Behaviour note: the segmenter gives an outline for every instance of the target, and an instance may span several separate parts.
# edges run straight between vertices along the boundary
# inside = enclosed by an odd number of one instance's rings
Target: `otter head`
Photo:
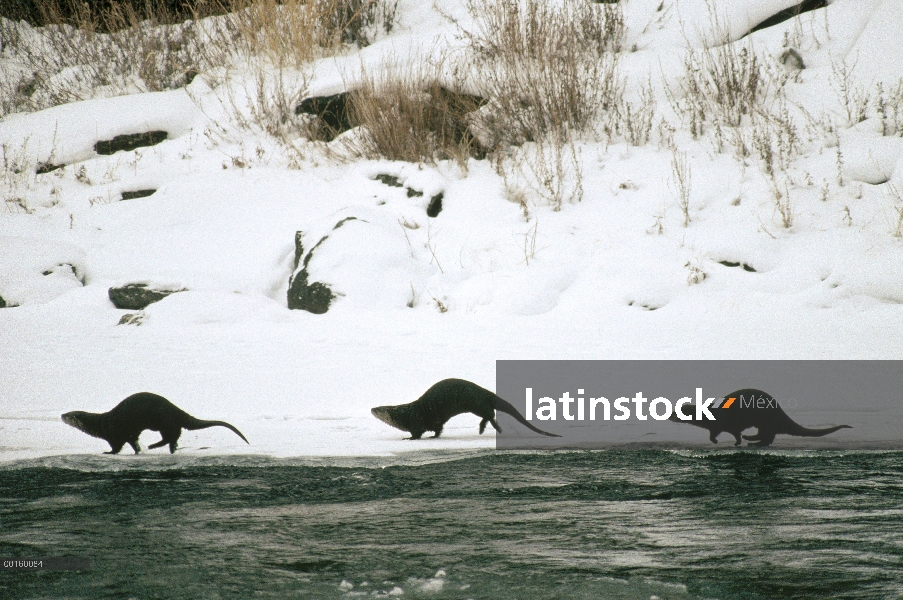
[[[63,422],[89,435],[97,437],[97,433],[96,428],[92,426],[91,422],[94,415],[83,411],[71,411],[60,416]]]
[[[399,412],[395,406],[379,406],[371,409],[371,413],[378,419],[391,426],[403,431],[411,431],[404,423]]]

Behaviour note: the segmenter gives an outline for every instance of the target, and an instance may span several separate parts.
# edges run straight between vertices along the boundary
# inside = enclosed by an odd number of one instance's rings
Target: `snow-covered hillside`
[[[351,91],[385,78],[427,74],[448,89],[485,98],[482,124],[512,115],[493,111],[492,81],[473,44],[488,27],[464,0],[399,0],[390,32],[378,31],[372,43],[281,70],[262,60],[217,67],[172,90],[117,95],[99,88],[95,97],[0,119],[0,299],[0,460],[108,450],[105,444],[61,423],[58,415],[69,410],[106,411],[132,392],[155,391],[200,418],[229,420],[245,433],[252,446],[219,429],[184,433],[181,452],[342,456],[493,446],[492,434],[478,436],[475,416],[456,417],[439,440],[410,441],[369,414],[370,406],[411,402],[438,379],[461,376],[493,390],[496,359],[903,358],[903,45],[903,14],[897,0],[840,0],[749,34],[754,25],[797,3],[793,0],[623,0],[619,46],[600,51],[615,82],[615,108],[595,114],[586,127],[492,148],[488,157],[395,162],[352,150],[370,135],[360,126],[329,142],[308,140],[302,133],[311,116],[290,114],[277,133],[262,125],[260,97],[300,99]],[[300,269],[334,294],[325,314],[288,309],[289,278]],[[731,65],[760,86],[748,111],[718,102],[718,68]],[[139,311],[115,308],[107,290],[138,283],[179,291]],[[106,155],[96,143],[156,131],[167,132],[162,142]],[[21,73],[26,62],[5,39],[0,66],[7,74]],[[674,425],[673,440],[699,438]],[[874,419],[903,419],[900,411],[875,413]]]

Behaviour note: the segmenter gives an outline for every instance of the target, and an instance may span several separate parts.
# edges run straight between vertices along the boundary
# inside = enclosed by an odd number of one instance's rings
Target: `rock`
[[[800,4],[783,9],[751,28],[749,32],[742,37],[754,32],[771,27],[807,12],[826,7],[829,0],[803,0]]]
[[[46,240],[0,235],[0,291],[7,307],[40,303],[49,301],[65,293],[84,286],[86,277],[86,263],[84,251],[78,246]]]
[[[331,141],[340,134],[351,129],[352,125],[349,118],[348,107],[348,93],[341,93],[337,95],[313,97],[305,99],[295,108],[295,115],[306,114],[317,117],[318,128],[316,138],[327,142]]]
[[[320,282],[308,283],[308,274],[305,267],[290,278],[287,300],[288,308],[294,310],[305,310],[314,314],[323,314],[327,312],[335,296],[328,286]]]
[[[358,220],[357,217],[351,216],[350,216],[343,219],[336,223],[332,230],[336,230],[343,226],[346,222]],[[321,242],[323,241],[322,239]]]
[[[144,312],[139,312],[137,313],[128,313],[122,316],[122,317],[118,323],[118,325],[132,325],[139,326],[143,323],[144,317]]]
[[[41,272],[43,276],[59,276],[73,279],[77,281],[80,285],[84,285],[84,277],[79,275],[76,266],[69,263],[61,263]]]
[[[487,147],[470,131],[469,122],[472,114],[487,105],[487,100],[479,96],[453,91],[443,86],[434,84],[427,90],[431,99],[431,107],[434,113],[432,119],[432,130],[436,135],[454,142],[456,144],[468,147],[470,156],[481,161],[487,155]],[[439,156],[445,159],[454,158],[451,156]]]
[[[300,263],[300,261],[304,253],[303,240],[303,231],[297,231],[295,235],[295,250],[293,271],[297,269]]]
[[[329,236],[323,236],[305,257],[302,265],[301,258],[304,254],[304,250],[302,240],[304,232],[298,231],[295,235],[295,247],[294,274],[290,276],[287,294],[287,305],[290,310],[305,310],[314,314],[325,314],[336,296],[328,286],[321,282],[309,282],[308,265],[315,251]],[[336,230],[349,221],[358,219],[352,216],[341,220],[332,229]]]
[[[388,186],[393,187],[403,187],[403,185],[398,177],[388,174],[378,174],[372,179],[379,181]]]
[[[478,96],[455,92],[434,82],[423,90],[429,100],[426,104],[422,118],[428,123],[427,128],[441,138],[460,144],[468,145],[474,158],[484,158],[487,150],[470,134],[465,116],[486,104],[486,100]],[[296,107],[295,114],[308,114],[317,117],[318,128],[314,133],[315,138],[329,142],[341,134],[357,126],[366,126],[355,107],[356,102],[372,102],[374,93],[378,96],[379,92],[365,92],[360,90],[328,96],[311,97],[304,100]]]
[[[404,185],[401,181],[399,177],[387,174],[377,174],[373,179],[392,187],[405,187],[407,198],[422,197],[424,192]],[[442,211],[442,201],[444,197],[444,193],[440,192],[431,198],[427,208],[427,216],[434,218]]]
[[[141,190],[128,191],[122,192],[121,200],[126,200],[137,199],[140,198],[147,197],[153,194],[158,190],[154,189],[143,189]]]
[[[160,143],[168,138],[168,132],[158,130],[143,133],[120,135],[116,136],[111,140],[106,140],[98,141],[94,147],[95,152],[100,155],[111,155],[119,151],[128,151],[143,147],[152,146]]]
[[[128,284],[121,287],[111,287],[108,292],[109,297],[111,301],[118,309],[141,310],[147,306],[164,298],[173,293],[184,291],[184,289],[166,290],[160,290],[147,287],[147,284]]]
[[[742,267],[743,270],[749,272],[757,272],[755,268],[746,263],[729,261],[727,260],[717,261],[723,266],[731,268]]]
[[[805,69],[805,64],[799,52],[792,48],[789,48],[780,55],[779,61],[786,69],[793,71],[799,71]]]
[[[440,192],[433,196],[430,201],[427,208],[427,216],[433,218],[437,217],[442,210],[442,201],[444,197],[444,192]]]
[[[302,240],[303,232],[297,231],[295,237],[295,271],[289,280],[289,288],[287,294],[287,304],[289,309],[296,310],[305,310],[314,314],[323,314],[327,312],[335,296],[328,286],[320,282],[309,283],[309,276],[307,267],[314,252],[329,236],[324,236],[311,250],[304,259],[302,269],[298,269],[304,250]],[[352,220],[356,217],[349,217],[337,223],[333,229],[339,229],[348,219]]]
[[[37,165],[35,173],[38,175],[49,173],[57,170],[67,165],[60,164],[56,164],[45,162]]]

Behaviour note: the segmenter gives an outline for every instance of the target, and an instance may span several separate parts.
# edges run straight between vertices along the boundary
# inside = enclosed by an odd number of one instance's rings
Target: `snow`
[[[903,155],[903,138],[881,136],[880,131],[880,124],[871,119],[872,123],[864,122],[841,135],[839,145],[843,159],[843,174],[850,179],[874,185],[885,183],[891,179],[900,160]],[[868,125],[875,126],[868,128],[859,126]]]
[[[432,165],[328,156],[315,144],[301,157],[289,155],[264,133],[232,124],[230,106],[247,107],[256,74],[249,69],[211,86],[201,73],[187,89],[89,100],[0,119],[4,166],[0,187],[0,295],[12,308],[0,309],[0,462],[107,450],[106,444],[61,423],[58,415],[69,410],[105,411],[135,391],[158,392],[198,418],[227,420],[244,432],[251,446],[221,428],[183,433],[180,453],[189,455],[360,456],[492,448],[493,434],[478,435],[476,416],[457,416],[439,439],[411,442],[370,415],[371,406],[411,402],[442,377],[461,377],[493,390],[498,359],[903,359],[903,240],[897,236],[903,200],[903,137],[884,134],[877,116],[850,124],[838,93],[839,73],[849,71],[848,84],[869,91],[877,80],[893,87],[902,77],[903,16],[893,0],[842,0],[743,38],[750,27],[796,2],[751,0],[718,5],[718,20],[734,44],[747,44],[776,70],[784,39],[791,39],[807,66],[787,81],[788,110],[798,125],[802,149],[774,182],[755,156],[740,158],[704,137],[694,140],[675,113],[666,89],[681,77],[686,51],[723,40],[703,2],[624,1],[626,37],[622,66],[629,96],[650,81],[660,115],[676,129],[672,137],[691,165],[690,224],[684,228],[671,166],[674,152],[659,133],[645,146],[588,138],[578,144],[583,200],[556,207],[541,199],[527,177],[503,179],[488,160]],[[460,30],[469,18],[462,2],[400,2],[396,29],[365,49],[321,59],[292,79],[311,93],[333,94],[353,87],[363,74],[440,63],[447,79],[467,58]],[[328,284],[337,298],[324,316],[286,309],[297,231],[301,233],[310,280]],[[123,324],[106,291],[112,286],[138,282],[184,290],[141,310],[138,324]],[[153,130],[169,132],[159,145],[102,157],[92,151],[96,141]],[[775,187],[790,198],[792,225],[787,228],[775,206]],[[433,219],[425,214],[431,197],[443,193],[443,211]],[[157,189],[150,197],[120,201],[123,191]],[[387,186],[376,175],[396,176],[403,187]],[[37,164],[68,165],[36,176]]]
[[[4,275],[3,284],[4,288],[3,297],[7,305],[18,305],[24,302],[45,302],[69,290],[80,287],[79,274],[85,271],[85,252],[77,246],[71,244],[38,239],[6,236],[0,238],[0,268]]]
[[[68,164],[83,161],[94,156],[93,146],[98,141],[111,139],[115,136],[157,130],[167,131],[171,140],[188,132],[199,122],[200,112],[184,89],[92,100],[65,104],[34,113],[9,115],[3,122],[0,142],[9,150],[18,149],[36,163]]]

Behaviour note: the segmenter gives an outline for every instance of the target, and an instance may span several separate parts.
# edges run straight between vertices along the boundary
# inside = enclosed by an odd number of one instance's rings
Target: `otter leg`
[[[479,427],[479,434],[483,434],[485,430],[487,424],[489,420],[485,418],[481,420]]]
[[[108,440],[108,444],[109,442],[112,449],[104,454],[118,454],[121,450],[125,442],[113,442]]]
[[[177,443],[181,433],[181,428],[177,428],[173,429],[161,430],[161,440],[147,447],[153,449],[161,447],[168,444],[170,447],[170,452],[174,453],[177,447]]]
[[[164,441],[168,442],[171,454],[174,454],[177,448],[179,439],[182,431],[181,428],[176,428],[170,432],[165,438],[164,436]]]
[[[425,431],[421,430],[422,431],[411,431],[411,437],[404,439],[416,440],[420,439]]]
[[[443,426],[439,425],[434,431],[435,432],[433,437],[436,438],[440,437],[441,434],[443,430]]]
[[[137,437],[136,439],[128,442],[134,451],[135,455],[140,453],[140,447]]]
[[[711,442],[716,444],[718,443],[717,438],[717,436],[719,432],[712,431],[710,432],[710,436],[709,438]]]
[[[770,446],[773,442],[775,438],[776,434],[769,432],[761,432],[755,437],[759,440],[754,443],[749,444],[750,446],[761,447],[765,447]]]
[[[496,431],[500,433],[502,432],[502,428],[500,426],[497,422],[495,418],[493,418],[488,420],[491,425],[493,426]]]
[[[732,432],[732,434],[735,438],[735,442],[734,446],[740,446],[742,438],[739,432]]]

